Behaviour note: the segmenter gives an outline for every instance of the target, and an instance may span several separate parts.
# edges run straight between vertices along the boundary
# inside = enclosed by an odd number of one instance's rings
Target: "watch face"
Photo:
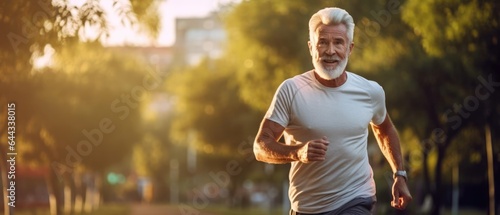
[[[394,177],[399,176],[401,176],[405,178],[406,181],[407,179],[407,175],[406,171],[397,171],[394,173]]]

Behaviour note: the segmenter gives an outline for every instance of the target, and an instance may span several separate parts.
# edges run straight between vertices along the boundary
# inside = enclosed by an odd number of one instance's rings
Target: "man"
[[[376,202],[373,175],[367,153],[368,124],[370,124],[381,150],[388,161],[394,173],[394,181],[392,189],[393,198],[391,205],[398,209],[404,209],[412,198],[406,184],[406,176],[397,132],[390,119],[385,107],[385,95],[381,86],[358,75],[344,71],[354,45],[353,41],[354,23],[352,18],[345,10],[338,8],[325,8],[313,15],[309,22],[310,41],[308,43],[314,69],[286,80],[280,85],[262,122],[254,144],[254,152],[257,160],[269,163],[291,163],[289,195],[291,203],[291,214],[371,214],[372,205]],[[286,144],[278,142],[284,133]]]

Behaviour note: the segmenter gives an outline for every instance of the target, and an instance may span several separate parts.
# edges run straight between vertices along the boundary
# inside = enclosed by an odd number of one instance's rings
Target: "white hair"
[[[353,38],[355,25],[352,16],[348,12],[343,9],[335,7],[325,8],[320,10],[312,16],[309,22],[309,34],[311,43],[315,44],[315,32],[318,27],[322,24],[326,25],[345,24],[347,31],[348,44],[353,42]]]

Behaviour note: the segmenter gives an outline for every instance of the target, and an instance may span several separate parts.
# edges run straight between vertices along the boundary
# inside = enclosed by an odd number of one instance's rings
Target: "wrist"
[[[399,177],[404,179],[405,181],[405,183],[408,179],[408,177],[406,171],[402,170],[397,170],[399,171],[394,172],[393,177],[395,179]]]
[[[292,160],[297,161],[301,161],[301,156],[302,152],[301,148],[298,147],[292,151]]]
[[[300,142],[299,141],[297,145],[294,145],[295,149],[294,149],[292,154],[293,158],[293,160],[301,162],[305,162],[303,161],[307,160],[307,147],[305,143]]]

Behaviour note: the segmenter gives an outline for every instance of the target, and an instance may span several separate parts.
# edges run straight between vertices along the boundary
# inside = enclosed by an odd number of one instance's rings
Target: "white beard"
[[[343,60],[339,61],[338,65],[334,68],[330,69],[325,68],[321,63],[313,59],[313,65],[318,75],[323,79],[328,80],[332,80],[338,78],[344,71],[347,65],[348,60],[348,56],[346,56]]]

